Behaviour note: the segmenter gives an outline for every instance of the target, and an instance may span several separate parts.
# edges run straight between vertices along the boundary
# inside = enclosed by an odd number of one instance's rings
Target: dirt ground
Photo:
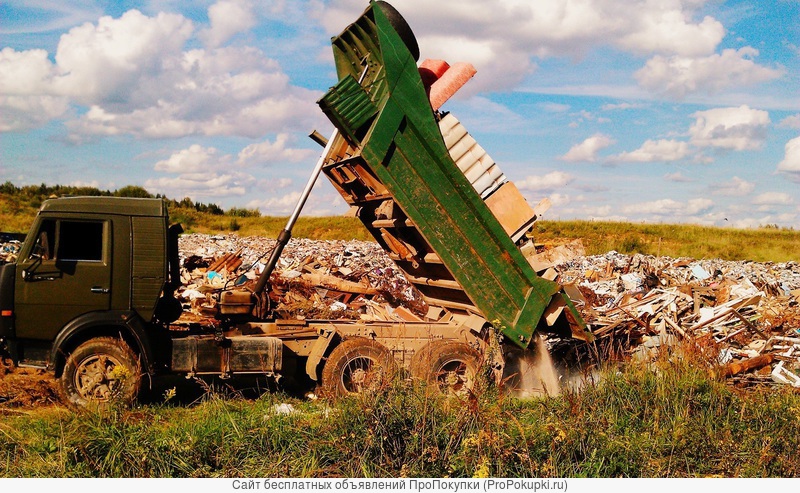
[[[1,359],[0,364],[0,414],[12,414],[14,411],[58,404],[60,403],[57,388],[57,382],[51,374],[42,370],[27,368],[15,368],[8,359]]]

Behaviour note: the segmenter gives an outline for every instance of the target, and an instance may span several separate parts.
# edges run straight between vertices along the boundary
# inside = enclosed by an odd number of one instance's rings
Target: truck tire
[[[60,388],[64,401],[69,405],[77,408],[97,406],[101,408],[114,404],[130,406],[136,398],[141,384],[141,368],[139,359],[130,347],[120,339],[109,337],[97,337],[82,343],[68,356],[60,380]]]
[[[360,337],[354,337],[342,341],[330,354],[322,370],[322,390],[325,395],[334,398],[376,391],[382,388],[392,380],[397,372],[397,364],[388,349],[376,341]]]
[[[430,386],[445,395],[463,396],[472,391],[479,376],[483,360],[481,353],[465,343],[455,341],[439,340],[429,343],[414,355],[410,364],[410,372],[412,377],[425,382]]]
[[[397,10],[391,5],[383,1],[376,1],[375,5],[380,8],[410,52],[414,60],[418,61],[420,56],[420,52],[418,43],[414,34],[407,22]]]

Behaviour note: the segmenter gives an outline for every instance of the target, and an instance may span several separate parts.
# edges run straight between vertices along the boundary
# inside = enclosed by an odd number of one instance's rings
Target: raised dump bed
[[[508,182],[479,145],[468,139],[467,144],[476,162],[457,165],[450,153],[455,143],[446,144],[442,131],[452,140],[464,139],[459,124],[433,108],[417,64],[418,48],[410,28],[394,9],[384,2],[373,2],[355,22],[332,40],[339,81],[318,102],[337,130],[326,154],[323,171],[371,233],[426,298],[430,321],[461,317],[477,328],[490,323],[510,341],[524,349],[530,344],[537,329],[560,332],[584,339],[590,337],[577,310],[558,284],[538,276],[516,245],[521,229],[504,227],[487,203]],[[509,199],[523,200],[513,186],[505,188]]]

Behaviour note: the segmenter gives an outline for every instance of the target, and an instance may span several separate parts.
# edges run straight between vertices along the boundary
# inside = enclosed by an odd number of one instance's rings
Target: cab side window
[[[58,232],[57,259],[68,261],[102,261],[103,257],[103,222],[73,221],[65,221],[61,220],[59,225]]]
[[[37,235],[37,239],[30,256],[36,259],[45,260],[72,261],[103,261],[104,221],[77,221],[48,219],[43,221]]]

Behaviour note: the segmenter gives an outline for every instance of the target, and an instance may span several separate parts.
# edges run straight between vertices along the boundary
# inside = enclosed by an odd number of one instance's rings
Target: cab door
[[[57,334],[70,320],[89,312],[109,309],[111,297],[111,233],[110,220],[101,220],[40,218],[34,226],[36,232],[35,241],[28,250],[20,252],[15,281],[16,331],[18,339],[53,340]]]

